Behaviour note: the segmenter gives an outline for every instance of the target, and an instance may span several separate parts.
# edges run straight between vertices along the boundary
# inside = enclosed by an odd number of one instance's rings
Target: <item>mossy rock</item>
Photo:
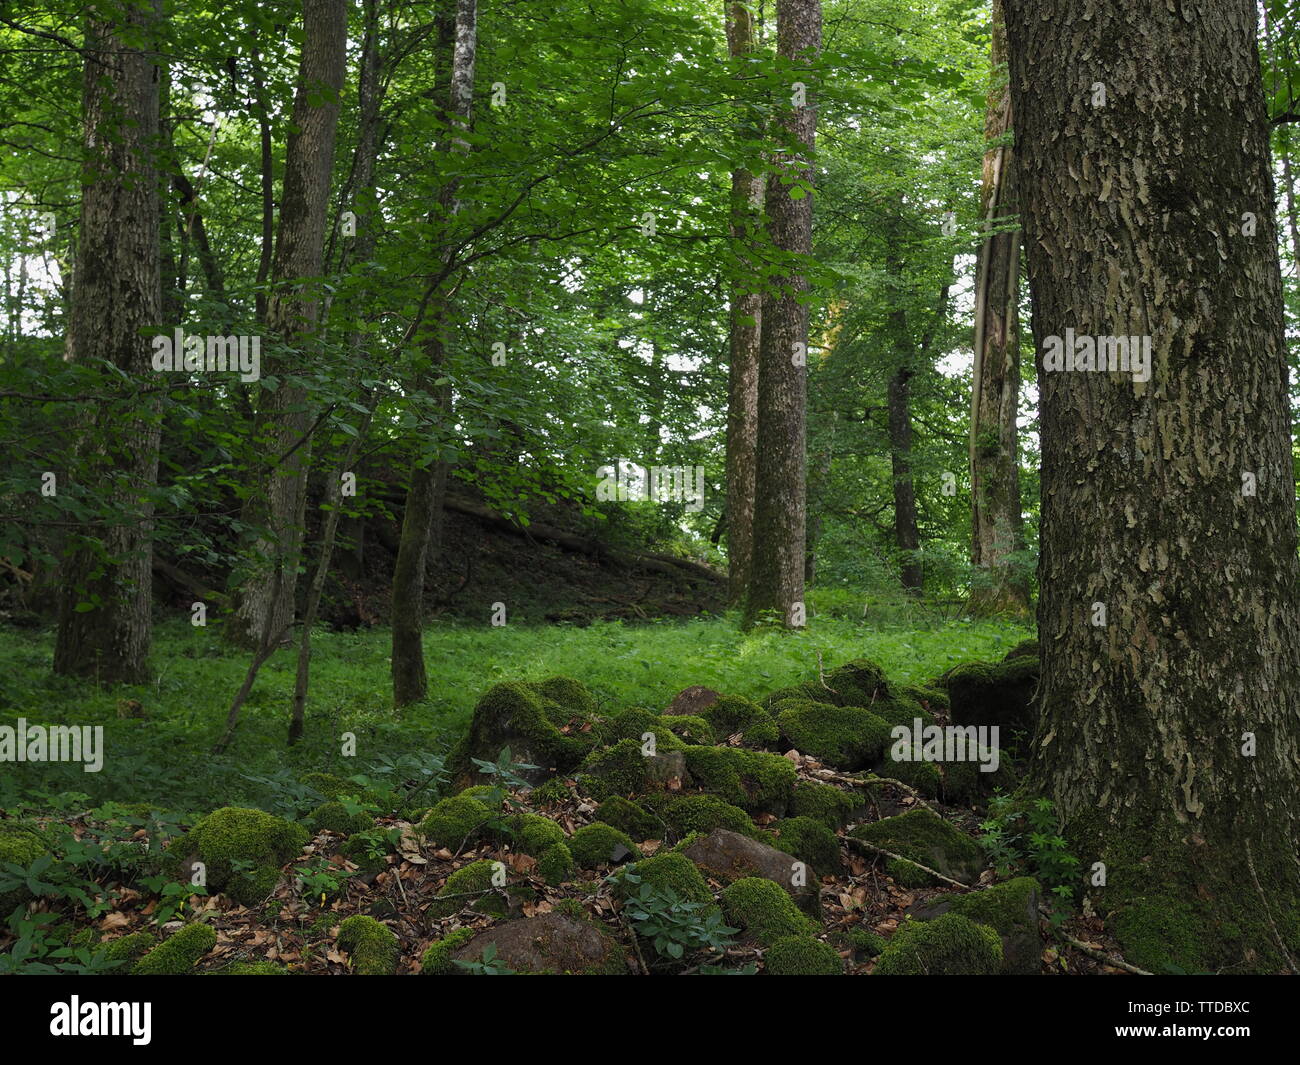
[[[919,705],[931,716],[936,712],[947,712],[950,706],[950,699],[946,690],[936,685],[906,685],[898,689],[898,694]]]
[[[700,789],[750,813],[771,813],[782,816],[788,807],[794,792],[797,773],[792,763],[780,755],[738,748],[696,746],[687,748],[683,753],[690,778]]]
[[[663,839],[666,827],[661,820],[636,803],[619,796],[612,796],[602,801],[597,812],[601,821],[625,833],[634,840]]]
[[[955,913],[948,913],[932,921],[906,923],[898,930],[888,943],[876,964],[874,975],[994,975],[1000,972],[1003,960],[1001,942],[995,930]]]
[[[466,798],[475,800],[494,810],[500,806],[506,793],[504,788],[490,784],[476,784],[465,788],[459,791],[456,797]],[[536,795],[536,788],[532,794]]]
[[[718,739],[740,734],[743,746],[758,748],[777,744],[781,734],[771,715],[755,703],[742,697],[723,695],[700,713]]]
[[[789,811],[792,816],[813,818],[832,829],[836,829],[846,824],[855,812],[866,804],[861,798],[852,792],[827,784],[805,781],[799,781],[794,789]]]
[[[938,881],[912,863],[918,862],[954,880],[968,884],[976,880],[984,866],[983,854],[974,840],[927,809],[916,809],[881,821],[860,825],[851,830],[850,835],[911,860],[886,859],[886,870],[897,882],[906,887],[930,886]]]
[[[804,683],[781,688],[770,693],[763,698],[760,705],[771,715],[775,715],[775,706],[779,703],[790,700],[807,701],[828,701],[826,697],[832,695],[818,683]]]
[[[133,974],[151,976],[192,974],[198,961],[216,945],[217,939],[216,933],[211,926],[201,923],[192,923],[184,926],[146,954],[134,965]]]
[[[875,701],[868,709],[891,726],[904,725],[914,729],[914,721],[919,718],[924,726],[935,724],[935,715],[903,691],[893,696]]]
[[[555,773],[564,773],[576,767],[597,742],[595,733],[569,727],[573,718],[589,723],[595,715],[584,710],[595,705],[589,694],[583,699],[578,682],[559,683],[565,678],[554,678],[539,685],[516,683],[498,684],[489,689],[475,706],[468,730],[449,758],[448,770],[456,781],[477,782],[473,759],[495,762],[503,750],[509,748],[513,762],[534,765],[536,769],[520,771],[520,776],[533,785],[540,784]],[[543,692],[558,693],[562,687],[566,694],[563,702]]]
[[[372,917],[364,915],[355,915],[343,921],[340,927],[338,942],[339,949],[351,955],[353,973],[357,975],[392,975],[396,973],[399,951],[398,939],[393,931]]]
[[[1002,944],[1003,972],[1009,975],[1037,975],[1041,970],[1041,939],[1039,931],[1039,912],[1040,886],[1033,877],[1019,877],[977,892],[952,896],[950,900],[950,911],[992,928],[998,933]]]
[[[842,706],[871,707],[875,701],[890,696],[890,687],[881,667],[870,660],[863,658],[850,661],[836,668],[826,675],[823,693],[812,697],[816,700]]]
[[[418,830],[435,846],[457,851],[478,834],[497,815],[484,804],[476,799],[458,795],[440,800],[418,826]]]
[[[672,779],[685,784],[687,752],[712,748],[689,747],[684,750],[660,751],[653,755],[644,754],[640,741],[625,739],[604,750],[593,752],[577,770],[577,778],[585,793],[600,801],[615,795],[625,796],[642,795],[664,789]]]
[[[706,834],[693,833],[678,849],[707,876],[726,884],[746,878],[762,878],[774,883],[791,896],[799,907],[813,917],[820,915],[820,887],[815,867],[787,851],[730,830],[719,828]]]
[[[456,961],[480,961],[489,946],[493,947],[496,962],[516,974],[586,975],[618,975],[627,973],[627,961],[617,940],[594,922],[556,911],[498,924],[478,934],[454,952],[453,969]]]
[[[25,867],[30,865],[50,850],[34,824],[18,821],[0,821],[0,862],[6,862]],[[8,917],[15,907],[32,899],[32,892],[25,885],[0,893],[0,922]]]
[[[436,918],[447,918],[468,906],[478,912],[504,916],[507,911],[506,902],[494,890],[493,877],[499,863],[488,860],[480,860],[471,863],[452,873],[429,908],[429,913]]]
[[[770,945],[787,936],[810,935],[820,930],[821,926],[802,913],[790,895],[778,884],[765,878],[747,877],[736,881],[721,891],[720,902],[727,921],[743,930],[747,937],[761,944]]]
[[[374,826],[373,819],[363,812],[349,813],[343,802],[331,801],[323,804],[315,809],[307,819],[308,829],[314,834],[327,830],[346,836],[362,832]]]
[[[211,971],[206,975],[290,975],[284,967],[269,961],[262,961],[244,962],[236,961]]]
[[[104,942],[97,951],[104,960],[114,963],[118,963],[113,972],[119,974],[131,971],[139,960],[158,945],[156,937],[148,932],[137,932]]]
[[[810,755],[846,771],[860,770],[880,759],[890,739],[890,727],[882,718],[859,706],[836,706],[828,703],[791,700],[776,705],[778,724],[793,746],[803,754]]]
[[[1040,655],[1040,647],[1038,639],[1027,639],[1014,646],[1003,658],[1004,662],[1023,657],[1027,657],[1037,660]]]
[[[663,718],[644,708],[636,707],[626,710],[602,726],[603,737],[606,743],[611,745],[623,740],[630,740],[642,747],[656,751],[666,751],[681,750],[685,745],[670,727],[668,719]],[[648,738],[653,736],[653,745]]]
[[[569,846],[564,842],[557,842],[544,850],[538,858],[537,872],[549,886],[557,886],[572,879],[575,871],[576,865]]]
[[[843,934],[842,939],[844,943],[858,955],[869,958],[875,957],[882,953],[887,944],[887,940],[876,932],[860,927],[856,927]]]
[[[833,831],[820,821],[809,817],[795,817],[778,822],[775,846],[824,874],[839,874],[843,865],[839,839]]]
[[[553,805],[569,801],[572,796],[563,778],[553,777],[537,786],[529,792],[529,801],[535,805]]]
[[[1017,787],[1018,779],[1014,760],[1007,750],[1000,749],[996,751],[996,769],[985,772],[981,766],[994,764],[992,749],[980,747],[976,750],[974,758],[962,761],[947,761],[942,764],[943,781],[941,794],[946,802],[956,805],[973,806],[980,805],[996,791],[1011,792]]]
[[[843,975],[843,963],[838,953],[833,947],[814,938],[810,935],[794,935],[777,939],[764,955],[764,972],[770,975],[790,975],[797,976],[820,975]]]
[[[577,830],[568,845],[574,861],[582,868],[595,868],[602,865],[639,859],[641,855],[633,840],[625,833],[607,823],[595,822]]]
[[[922,760],[894,760],[896,753],[892,747],[884,759],[873,768],[873,772],[879,776],[897,780],[913,788],[923,796],[929,798],[938,798],[942,792],[944,778],[939,766],[935,763]]]
[[[344,777],[326,772],[309,772],[299,778],[300,782],[314,789],[328,802],[336,801],[342,797],[349,796],[365,802],[376,802],[383,797],[378,793]]]
[[[674,892],[685,900],[706,904],[713,903],[713,895],[706,881],[694,863],[682,854],[670,850],[639,861],[627,868],[640,882],[635,884],[630,876],[622,876],[616,881],[615,890],[620,898],[625,898],[639,891],[639,884],[647,884],[657,889]]]
[[[713,745],[717,739],[714,729],[705,718],[693,715],[664,716],[661,719],[683,743],[691,745]]]
[[[454,953],[474,938],[478,930],[471,928],[463,928],[452,932],[442,938],[431,943],[422,956],[420,975],[451,975],[457,971],[452,958]]]
[[[204,864],[207,889],[211,892],[224,892],[243,905],[256,906],[274,890],[279,879],[281,867],[301,852],[309,837],[303,827],[260,810],[226,807],[214,811],[198,821],[188,832],[172,841],[166,853],[165,863],[173,872],[190,881],[195,860]],[[251,864],[251,870],[235,872],[236,862]]]
[[[708,833],[717,828],[723,828],[759,839],[759,834],[753,822],[744,810],[710,794],[697,794],[678,797],[664,805],[661,812],[664,819],[679,839],[694,832]]]
[[[595,697],[585,685],[575,679],[556,675],[533,685],[539,696],[553,704],[559,711],[558,717],[555,710],[550,710],[549,714],[557,724],[565,724],[559,718],[564,717],[572,719],[590,720],[596,715],[598,707]]]
[[[502,834],[502,838],[510,840],[518,851],[537,857],[556,844],[562,844],[566,842],[565,832],[557,823],[544,816],[528,813],[521,813],[508,818],[505,823],[507,831]]]
[[[958,725],[997,726],[1008,731],[1032,735],[1037,723],[1037,709],[1032,705],[1039,678],[1039,663],[1037,657],[1021,656],[999,663],[974,662],[962,665],[949,672],[946,681],[951,704],[951,720]]]

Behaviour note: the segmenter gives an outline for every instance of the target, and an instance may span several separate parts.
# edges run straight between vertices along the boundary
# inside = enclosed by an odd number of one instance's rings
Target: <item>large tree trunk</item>
[[[1032,779],[1057,805],[1094,905],[1109,920],[1129,960],[1147,969],[1290,970],[1300,942],[1300,868],[1296,856],[1300,755],[1297,539],[1281,288],[1267,124],[1256,44],[1258,17],[1252,0],[1203,0],[1198,5],[1132,4],[1091,0],[1006,0],[1021,202],[1038,349],[1043,463],[1039,622],[1043,661]],[[1152,375],[1050,368],[1067,329],[1078,336],[1150,337]]]
[[[910,402],[910,384],[914,371],[905,365],[895,371],[888,384],[888,420],[892,479],[895,541],[898,552],[902,587],[910,595],[920,595],[923,583],[923,572],[919,556],[920,541],[915,492],[911,461],[912,429]]]
[[[975,331],[969,459],[971,475],[972,561],[977,571],[970,601],[976,613],[1027,613],[1029,606],[1028,581],[1015,573],[1012,555],[1023,547],[1017,424],[1020,384],[1018,319],[1020,235],[1016,227],[995,232],[1016,211],[1013,148],[1004,142],[1012,127],[1010,91],[1005,81],[1006,37],[1002,0],[993,0],[991,63],[993,81],[988,98],[985,129],[987,146],[983,162],[981,212],[987,232],[979,254],[975,295]]]
[[[411,471],[399,549],[393,579],[391,664],[395,707],[420,701],[427,695],[427,675],[424,662],[422,637],[426,567],[431,553],[438,549],[441,533],[443,502],[448,472],[445,461],[415,465]],[[476,0],[457,0],[454,41],[446,109],[451,129],[468,130],[472,114],[472,99],[477,46]],[[422,344],[427,368],[420,387],[436,397],[438,410],[449,410],[450,398],[445,386],[435,384],[445,358],[449,319],[446,294],[440,290],[432,294],[428,319]],[[440,191],[440,211],[435,220],[449,221],[458,211],[456,182],[448,181]],[[464,151],[469,146],[452,132],[438,148],[442,151]],[[432,228],[434,248],[442,249],[444,234],[436,223]],[[451,264],[441,249],[437,259],[444,268]]]
[[[310,349],[319,313],[319,296],[315,283],[303,280],[320,277],[339,102],[344,73],[348,5],[342,0],[305,0],[303,44],[286,157],[284,191],[272,271],[274,290],[268,303],[266,325],[272,336],[302,353]],[[258,412],[257,436],[272,461],[247,509],[245,519],[265,531],[255,544],[256,569],[240,588],[237,607],[227,634],[240,645],[255,646],[286,631],[292,625],[311,447],[309,436],[313,418],[306,390],[293,379],[305,369],[309,355],[277,355],[264,350],[261,373],[281,378],[276,391],[265,391]]]
[[[160,79],[156,56],[140,46],[158,30],[158,7],[144,3],[124,9],[121,24],[90,15],[86,29],[83,110],[86,159],[80,215],[80,234],[67,337],[67,358],[80,362],[104,360],[128,375],[146,375],[152,366],[147,331],[158,328],[160,311],[158,153]],[[152,492],[157,478],[159,435],[156,404],[144,401],[123,420],[122,411],[101,406],[79,449],[79,475],[87,485],[105,485],[104,495],[115,511],[112,519],[85,527],[71,541],[60,575],[59,621],[53,663],[57,673],[92,676],[104,681],[145,681],[151,637]]]
[[[748,588],[752,556],[756,463],[757,397],[761,328],[762,295],[755,278],[747,281],[742,277],[731,284],[730,297],[728,387],[728,416],[726,434],[726,512],[727,516],[728,600],[733,606],[742,606]],[[763,177],[739,168],[731,174],[731,237],[743,268],[750,266],[745,251],[754,243],[761,216],[765,184]],[[739,58],[755,48],[753,17],[747,6],[738,0],[726,0],[726,29],[730,56]]]
[[[803,146],[801,151],[780,150],[766,188],[770,241],[787,262],[779,276],[773,279],[763,297],[758,396],[757,458],[751,577],[744,622],[750,627],[764,612],[775,611],[786,626],[801,626],[805,618],[804,587],[806,496],[806,425],[808,310],[799,298],[808,285],[799,267],[788,265],[790,254],[811,254],[813,168],[811,164],[817,117],[810,85],[804,103],[795,102],[797,90],[791,86],[790,106],[779,109],[775,121],[785,141]],[[821,0],[777,0],[778,54],[787,60],[809,60],[819,51],[821,40]],[[790,195],[796,187],[803,193],[796,199]]]

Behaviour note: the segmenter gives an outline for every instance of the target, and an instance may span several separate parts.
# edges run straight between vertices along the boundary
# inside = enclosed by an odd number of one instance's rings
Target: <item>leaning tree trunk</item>
[[[789,106],[779,110],[774,120],[783,145],[775,154],[776,168],[767,181],[768,229],[773,246],[782,259],[780,274],[771,280],[763,298],[758,391],[757,462],[750,585],[745,608],[745,626],[752,626],[764,612],[775,611],[784,625],[797,628],[805,622],[804,591],[806,496],[806,428],[808,309],[800,299],[808,283],[793,255],[811,255],[813,154],[816,120],[811,74],[790,88]],[[808,61],[817,54],[821,41],[821,0],[777,0],[778,56],[790,61]]]
[[[427,675],[423,654],[423,605],[427,564],[441,537],[442,514],[448,470],[445,461],[437,460],[412,467],[393,582],[391,663],[394,705],[400,707],[422,700],[427,695]],[[471,120],[477,47],[477,0],[457,0],[454,39],[446,109],[451,130],[467,131]],[[441,289],[431,294],[429,317],[422,343],[427,368],[420,386],[436,398],[436,409],[446,412],[451,400],[445,385],[436,383],[445,358],[449,313],[447,296]],[[456,181],[448,180],[440,191],[440,212],[433,227],[433,240],[443,272],[448,273],[453,264],[442,247],[446,234],[444,227],[458,211]],[[466,152],[468,143],[451,131],[439,147],[444,152]]]
[[[1018,316],[1020,233],[1006,222],[1016,212],[1013,149],[1006,139],[1011,129],[1011,95],[1006,81],[1006,37],[1002,0],[994,0],[991,57],[993,83],[988,96],[985,129],[987,145],[983,163],[981,210],[986,233],[979,255],[975,295],[975,331],[969,452],[972,518],[972,560],[977,572],[970,603],[974,612],[1027,614],[1029,606],[1028,582],[1014,570],[1014,554],[1023,547],[1017,421],[1020,384]]]
[[[147,332],[158,329],[160,312],[158,154],[160,80],[156,56],[141,47],[159,28],[158,8],[151,3],[124,8],[120,24],[91,15],[86,30],[83,111],[86,158],[80,215],[79,243],[67,334],[67,358],[86,363],[102,360],[128,375],[146,375],[152,367]],[[120,411],[102,406],[78,450],[78,475],[84,484],[102,486],[112,517],[77,531],[64,558],[60,576],[59,620],[53,662],[56,673],[97,677],[105,681],[139,682],[146,679],[151,636],[152,505],[148,496],[156,484],[159,440],[156,404],[143,401],[124,418]]]
[[[272,271],[274,289],[268,304],[266,324],[269,332],[288,349],[309,350],[320,312],[316,281],[323,271],[323,249],[340,93],[344,75],[348,5],[342,0],[305,0],[303,45],[286,155],[284,190]],[[264,352],[262,374],[280,377],[279,388],[265,392],[258,413],[257,437],[272,461],[247,509],[245,520],[263,530],[254,548],[258,561],[240,589],[236,611],[226,632],[235,642],[252,647],[286,632],[293,622],[295,586],[301,550],[307,472],[310,466],[312,413],[306,389],[294,379],[307,368],[304,356]]]
[[[1300,868],[1296,856],[1300,785],[1300,676],[1297,541],[1282,296],[1266,116],[1256,44],[1258,20],[1252,0],[1203,0],[1198,4],[1136,4],[1094,0],[1006,0],[1020,193],[1040,367],[1042,490],[1039,626],[1042,650],[1041,713],[1032,769],[1037,788],[1054,799],[1094,906],[1108,918],[1129,960],[1147,969],[1290,970],[1300,942]],[[1069,354],[1088,355],[1088,338],[1121,336],[1150,339],[1152,372],[1102,372],[1055,367]]]
[[[765,184],[763,178],[742,167],[731,172],[731,235],[742,274],[730,287],[728,389],[728,416],[726,434],[726,512],[727,516],[728,600],[733,605],[743,605],[749,582],[752,556],[756,455],[757,394],[761,328],[762,294],[754,280],[743,276],[754,265],[746,259],[760,223]],[[755,46],[753,17],[747,6],[738,0],[726,0],[726,29],[730,56],[739,57],[752,52]],[[740,132],[752,135],[757,132],[744,125]]]

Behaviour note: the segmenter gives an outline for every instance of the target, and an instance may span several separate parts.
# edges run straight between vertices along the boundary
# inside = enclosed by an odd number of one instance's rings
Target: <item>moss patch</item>
[[[775,941],[766,953],[764,959],[764,971],[771,975],[843,975],[843,963],[838,953],[833,947],[810,936],[796,936],[782,937]]]
[[[791,700],[776,705],[778,725],[796,749],[845,770],[862,769],[881,758],[889,739],[890,725],[870,711],[858,706],[837,706],[822,702]]]
[[[819,926],[803,914],[789,895],[777,884],[767,879],[748,877],[736,881],[722,891],[721,903],[728,922],[742,928],[748,936],[763,944],[771,944],[786,936],[808,935],[820,930]]]
[[[886,871],[901,884],[910,887],[928,886],[938,881],[911,863],[918,862],[962,883],[973,883],[984,865],[982,851],[972,839],[927,809],[918,809],[873,823],[857,826],[849,834],[899,855],[906,860],[886,859]]]
[[[174,933],[144,956],[133,969],[134,975],[184,975],[191,974],[196,963],[216,945],[217,934],[208,924],[194,923],[185,926]]]
[[[751,813],[771,812],[779,815],[784,813],[792,798],[797,774],[793,764],[781,756],[765,752],[733,748],[696,746],[687,748],[684,753],[686,765],[693,780],[701,789]]]
[[[933,921],[908,923],[901,927],[889,942],[874,969],[875,975],[994,975],[1000,971],[1002,964],[1002,949],[1000,940],[995,930],[953,913],[947,913]]]
[[[195,858],[205,865],[207,886],[211,892],[223,891],[242,904],[252,906],[259,904],[275,888],[281,867],[300,852],[309,837],[303,827],[259,810],[227,807],[214,811],[196,823],[189,832],[173,841],[167,851],[167,863],[175,872],[184,872],[184,863]],[[251,870],[236,872],[234,863],[251,863]]]
[[[395,973],[398,959],[398,940],[393,931],[370,916],[356,915],[346,919],[340,927],[338,945],[341,950],[351,954],[353,971],[357,975],[391,975]]]

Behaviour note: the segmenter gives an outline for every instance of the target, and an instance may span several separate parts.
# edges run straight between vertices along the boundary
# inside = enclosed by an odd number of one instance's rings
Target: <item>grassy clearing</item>
[[[292,750],[284,742],[296,664],[294,651],[282,651],[264,666],[243,714],[236,740],[221,758],[207,753],[247,667],[247,658],[222,646],[217,629],[196,629],[181,621],[163,623],[156,632],[153,684],[107,688],[51,675],[52,634],[0,630],[0,725],[25,717],[30,724],[104,725],[106,753],[103,771],[86,774],[80,765],[9,763],[0,774],[0,807],[70,791],[92,804],[109,800],[150,803],[173,812],[203,811],[228,802],[273,807],[277,791],[304,771],[370,772],[414,752],[439,752],[455,739],[480,694],[494,682],[567,674],[585,681],[608,711],[634,705],[663,706],[676,691],[694,683],[753,698],[814,674],[820,653],[827,668],[855,656],[872,658],[899,681],[923,681],[962,661],[997,658],[1033,631],[1006,621],[945,620],[911,606],[873,609],[865,619],[842,602],[828,603],[807,631],[739,633],[735,617],[635,625],[601,621],[586,627],[438,623],[425,634],[432,695],[426,703],[397,713],[390,706],[388,631],[318,635],[314,640],[312,695],[308,705],[307,741]],[[356,758],[339,755],[343,733],[356,734]],[[127,700],[138,701],[147,718],[121,717]]]

